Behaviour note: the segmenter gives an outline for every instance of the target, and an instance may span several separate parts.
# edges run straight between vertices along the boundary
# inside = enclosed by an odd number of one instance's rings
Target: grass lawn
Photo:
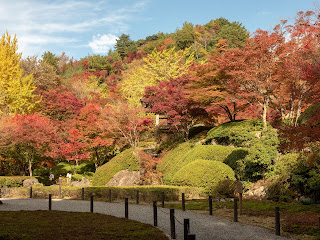
[[[150,225],[131,220],[95,213],[82,213],[55,211],[22,211],[16,212],[0,211],[0,240],[4,239],[7,240],[19,239],[23,240],[30,239],[34,240],[69,239],[73,239],[86,240],[99,239],[118,240],[122,239],[131,240],[168,240],[168,237],[160,230]]]
[[[280,210],[281,232],[282,236],[290,237],[303,240],[320,240],[320,234],[319,222],[320,212],[320,204],[305,205],[300,203],[292,203],[265,201],[253,201],[243,200],[243,214],[238,216],[238,221],[244,223],[260,226],[264,227],[272,231],[275,231],[274,224],[275,226],[275,207],[279,206]],[[213,202],[213,215],[215,216],[233,221],[233,202]],[[186,202],[186,210],[192,210],[209,215],[209,207],[208,200],[190,200]],[[164,207],[169,208],[182,209],[181,203],[166,203]]]

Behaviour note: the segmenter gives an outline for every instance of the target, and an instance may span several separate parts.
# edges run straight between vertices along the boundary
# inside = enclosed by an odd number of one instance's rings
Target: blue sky
[[[58,55],[65,51],[68,56],[79,59],[88,55],[97,54],[105,55],[114,46],[117,37],[124,33],[129,34],[134,41],[159,32],[172,33],[186,21],[195,24],[204,24],[213,19],[223,17],[231,21],[237,21],[241,23],[252,33],[257,29],[270,30],[282,19],[293,20],[298,11],[315,10],[320,8],[319,0],[218,0],[108,0],[97,0],[87,1],[65,0],[0,0],[0,31],[1,35],[7,30],[11,35],[16,34],[18,39],[19,51],[23,53],[23,57],[36,55],[41,56],[46,50]]]

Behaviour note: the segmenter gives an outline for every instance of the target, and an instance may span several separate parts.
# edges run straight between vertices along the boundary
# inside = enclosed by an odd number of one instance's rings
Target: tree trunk
[[[30,158],[28,161],[28,164],[29,176],[32,176],[32,161]]]
[[[264,129],[267,129],[267,116],[268,102],[270,101],[266,100],[263,102],[263,111],[262,120],[264,125]]]

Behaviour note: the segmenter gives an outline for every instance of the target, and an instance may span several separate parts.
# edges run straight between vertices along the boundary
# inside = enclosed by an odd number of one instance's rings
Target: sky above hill
[[[207,23],[212,19],[223,17],[231,21],[236,21],[241,23],[252,33],[259,28],[266,30],[270,30],[283,19],[293,20],[298,11],[316,10],[320,7],[319,0],[269,0],[265,1],[255,0],[230,0],[226,1],[208,0],[95,0],[88,1],[63,0],[0,0],[0,31],[1,35],[7,31],[12,35],[16,34],[18,39],[19,52],[23,52],[23,57],[36,55],[40,57],[46,50],[58,55],[65,51],[68,56],[79,59],[88,55],[96,54],[105,55],[111,47],[112,50],[117,38],[123,33],[129,34],[132,40],[143,39],[158,32],[171,33],[182,26],[185,21],[202,25]]]

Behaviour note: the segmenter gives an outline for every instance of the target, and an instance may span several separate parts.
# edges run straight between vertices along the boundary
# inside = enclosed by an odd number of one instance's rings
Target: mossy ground
[[[132,240],[148,240],[152,239],[157,240],[168,240],[168,237],[158,229],[150,225],[131,220],[95,213],[81,213],[54,211],[28,211],[12,212],[2,211],[0,214],[1,219],[0,224],[0,239],[12,240],[17,239],[25,240],[29,239],[36,240],[70,239],[85,240],[100,239],[117,240],[121,239]]]

